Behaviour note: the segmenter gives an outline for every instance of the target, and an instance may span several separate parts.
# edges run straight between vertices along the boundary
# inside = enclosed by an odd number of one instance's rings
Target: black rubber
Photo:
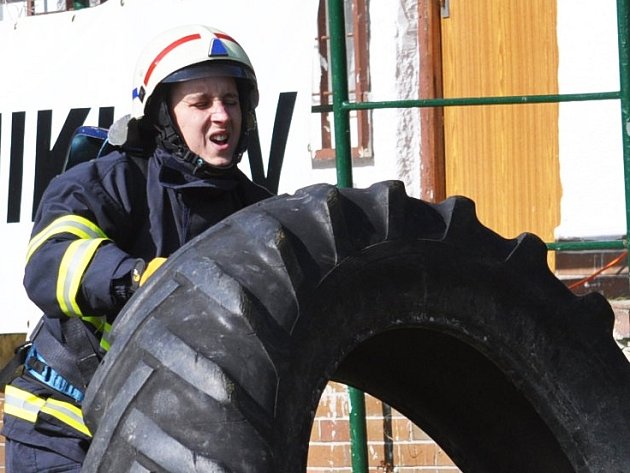
[[[630,367],[612,337],[613,311],[598,293],[577,298],[547,268],[545,244],[529,233],[508,241],[478,223],[472,201],[454,197],[434,206],[407,196],[400,182],[390,181],[361,190],[319,185],[261,202],[226,219],[176,253],[131,300],[114,327],[112,347],[89,388],[83,411],[95,436],[83,472],[304,472],[311,426],[321,392],[329,380],[337,380],[364,390],[391,404],[430,434],[465,473],[630,472]]]

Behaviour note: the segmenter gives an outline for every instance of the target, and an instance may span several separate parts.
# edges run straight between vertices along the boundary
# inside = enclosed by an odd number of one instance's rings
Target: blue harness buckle
[[[42,383],[56,391],[61,393],[75,400],[80,404],[84,397],[84,393],[72,385],[62,376],[46,363],[44,359],[36,350],[32,345],[29,350],[24,363],[25,371],[31,376]]]

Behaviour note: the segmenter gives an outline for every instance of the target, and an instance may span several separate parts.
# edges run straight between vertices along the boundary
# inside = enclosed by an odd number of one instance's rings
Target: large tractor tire
[[[507,240],[478,223],[472,201],[455,197],[435,205],[408,197],[399,182],[382,182],[363,190],[314,185],[292,195],[272,198],[231,216],[178,251],[132,299],[114,326],[112,347],[89,387],[84,411],[94,437],[83,472],[167,472],[296,473],[305,471],[311,425],[321,393],[330,379],[353,385],[385,401],[429,433],[465,473],[628,473],[630,466],[630,367],[612,338],[613,313],[604,298],[597,294],[577,298],[547,268],[545,245],[533,234]]]

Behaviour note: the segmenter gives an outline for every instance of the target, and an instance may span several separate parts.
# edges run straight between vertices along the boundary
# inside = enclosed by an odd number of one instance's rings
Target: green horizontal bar
[[[624,250],[628,248],[627,240],[613,240],[611,241],[576,241],[558,242],[546,243],[548,249],[555,251],[583,251],[588,250],[611,249],[620,249]]]
[[[613,91],[609,92],[580,93],[572,94],[508,96],[453,98],[416,99],[410,100],[386,101],[350,103],[351,102],[343,102],[340,108],[347,110],[358,110],[392,108],[413,108],[453,106],[492,105],[520,104],[537,103],[552,103],[578,101],[607,100],[618,99],[622,96],[619,91]],[[313,106],[311,110],[314,113],[332,112],[334,106],[326,104]]]

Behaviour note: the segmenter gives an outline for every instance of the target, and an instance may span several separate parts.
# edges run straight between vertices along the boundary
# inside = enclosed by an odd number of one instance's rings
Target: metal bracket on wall
[[[450,14],[450,4],[449,6],[450,1],[448,0],[440,0],[441,19],[442,18],[449,18]]]

